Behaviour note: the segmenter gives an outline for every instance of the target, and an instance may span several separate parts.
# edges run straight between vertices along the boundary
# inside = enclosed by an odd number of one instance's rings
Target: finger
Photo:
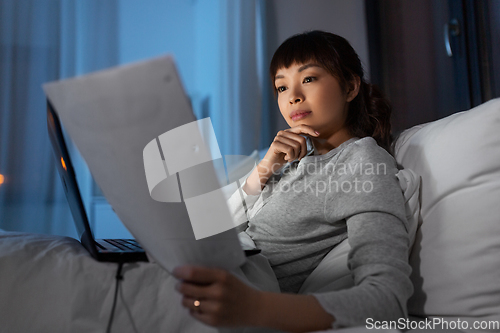
[[[307,144],[306,137],[304,131],[308,133],[306,134],[311,134],[311,130],[313,131],[312,135],[318,136],[319,132],[315,131],[312,127],[305,125],[299,125],[299,126],[285,130],[288,133],[299,136],[300,137],[305,139],[301,141],[302,148],[298,158],[300,160],[307,155],[308,151],[307,150]],[[302,133],[303,134],[298,134],[298,133]]]
[[[220,296],[215,289],[215,284],[206,285],[202,285],[185,282],[181,282],[176,285],[176,290],[180,293],[185,297],[198,298],[210,298]]]
[[[295,159],[298,153],[296,153],[294,147],[289,143],[285,143],[281,141],[287,141],[283,138],[279,138],[271,144],[271,148],[272,148],[274,153],[277,154],[285,154],[284,159],[286,161],[291,161]]]
[[[312,136],[317,137],[320,133],[315,130],[310,126],[308,125],[303,124],[296,126],[285,130],[285,131],[295,133],[300,133],[307,134]]]
[[[182,305],[185,307],[198,313],[212,314],[220,312],[222,307],[221,303],[210,299],[198,298],[183,298]]]
[[[219,326],[220,324],[218,320],[210,313],[208,313],[201,311],[191,310],[190,308],[190,315],[193,317],[197,320],[206,324],[210,326]]]
[[[296,154],[295,154],[294,158],[299,158],[300,154],[307,150],[307,142],[305,136],[303,135],[291,132],[284,130],[286,131],[279,131],[276,135],[275,141],[279,141],[289,145],[293,147]],[[281,140],[284,139],[286,140]]]
[[[220,311],[221,307],[220,303],[215,302],[207,299],[183,298],[182,305],[189,310],[191,316],[203,322],[213,326],[217,324],[217,316]]]
[[[181,301],[182,306],[186,308],[194,311],[201,312],[206,305],[208,301],[205,299],[198,297],[199,298],[193,297],[183,297],[182,302]]]
[[[193,283],[202,284],[210,284],[216,282],[224,271],[219,269],[199,266],[186,265],[175,268],[172,273],[174,277],[181,280],[188,281]]]
[[[200,321],[211,326],[218,326],[224,323],[221,314],[221,304],[217,302],[214,302],[210,300],[201,300],[198,307],[193,306],[188,307],[191,316]],[[191,303],[191,300],[188,300],[187,303]],[[193,305],[195,301],[193,299],[192,303]]]
[[[282,137],[283,137],[296,141],[301,144],[306,144],[306,136],[303,134],[296,133],[289,130],[284,130],[279,132],[278,132],[276,136],[277,138]]]
[[[303,146],[303,148],[300,153],[299,157],[299,161],[308,154],[307,143],[307,141],[304,141]]]
[[[290,133],[285,134],[277,135],[274,142],[278,142],[284,145],[279,147],[287,151],[282,151],[287,154],[287,156],[291,161],[299,157],[301,152],[307,150],[307,146],[306,141],[302,136],[296,134]]]

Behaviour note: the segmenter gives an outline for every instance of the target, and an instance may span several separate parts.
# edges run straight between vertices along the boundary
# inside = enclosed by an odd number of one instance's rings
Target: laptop
[[[99,261],[110,262],[125,262],[148,261],[146,254],[138,242],[133,239],[94,239],[93,233],[90,226],[76,178],[73,166],[64,138],[60,121],[58,116],[50,102],[47,100],[47,119],[48,131],[53,150],[56,160],[56,167],[60,176],[81,244],[88,250],[92,257]]]
[[[153,259],[169,271],[180,264],[198,264],[227,268],[238,267],[245,261],[245,257],[259,253],[258,249],[242,250],[235,230],[230,228],[203,239],[196,239],[190,222],[189,201],[213,211],[217,201],[222,202],[215,211],[215,216],[230,217],[225,201],[218,195],[211,196],[210,200],[196,201],[204,196],[196,194],[188,198],[186,192],[182,192],[184,202],[159,202],[152,199],[146,182],[143,150],[151,140],[173,129],[196,120],[184,92],[172,58],[168,56],[93,73],[85,76],[48,83],[43,86],[46,94],[49,133],[57,161],[57,165],[81,242],[94,258],[101,261],[128,261],[147,260],[146,254],[134,240],[95,240],[86,215],[61,128],[62,124],[84,158],[95,180],[122,222]],[[200,153],[197,149],[190,149],[202,142],[189,142],[190,154]],[[183,170],[177,173],[177,181],[188,180]],[[187,144],[181,140],[175,140],[176,144]],[[212,172],[213,167],[203,169]],[[216,194],[216,190],[207,195]]]

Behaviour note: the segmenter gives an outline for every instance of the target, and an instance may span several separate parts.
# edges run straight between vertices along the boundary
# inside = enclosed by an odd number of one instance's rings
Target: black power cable
[[[124,262],[119,262],[117,272],[115,277],[116,279],[115,290],[113,303],[110,316],[107,327],[106,332],[106,333],[110,333],[111,331],[112,324],[115,310],[116,306],[119,287],[120,283],[123,279],[122,270]]]

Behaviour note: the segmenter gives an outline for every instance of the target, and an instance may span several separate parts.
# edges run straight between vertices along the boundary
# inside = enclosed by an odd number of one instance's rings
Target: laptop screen
[[[57,169],[62,181],[64,189],[71,211],[74,220],[78,235],[81,241],[88,236],[93,240],[93,236],[89,224],[88,219],[80,193],[76,179],[74,170],[64,138],[60,121],[57,115],[49,101],[47,101],[47,122],[49,135],[55,156]]]

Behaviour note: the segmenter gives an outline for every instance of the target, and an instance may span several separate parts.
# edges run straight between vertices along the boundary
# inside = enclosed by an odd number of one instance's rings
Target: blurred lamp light
[[[61,156],[61,161],[62,167],[63,167],[66,172],[67,170],[66,165],[64,160]]]

